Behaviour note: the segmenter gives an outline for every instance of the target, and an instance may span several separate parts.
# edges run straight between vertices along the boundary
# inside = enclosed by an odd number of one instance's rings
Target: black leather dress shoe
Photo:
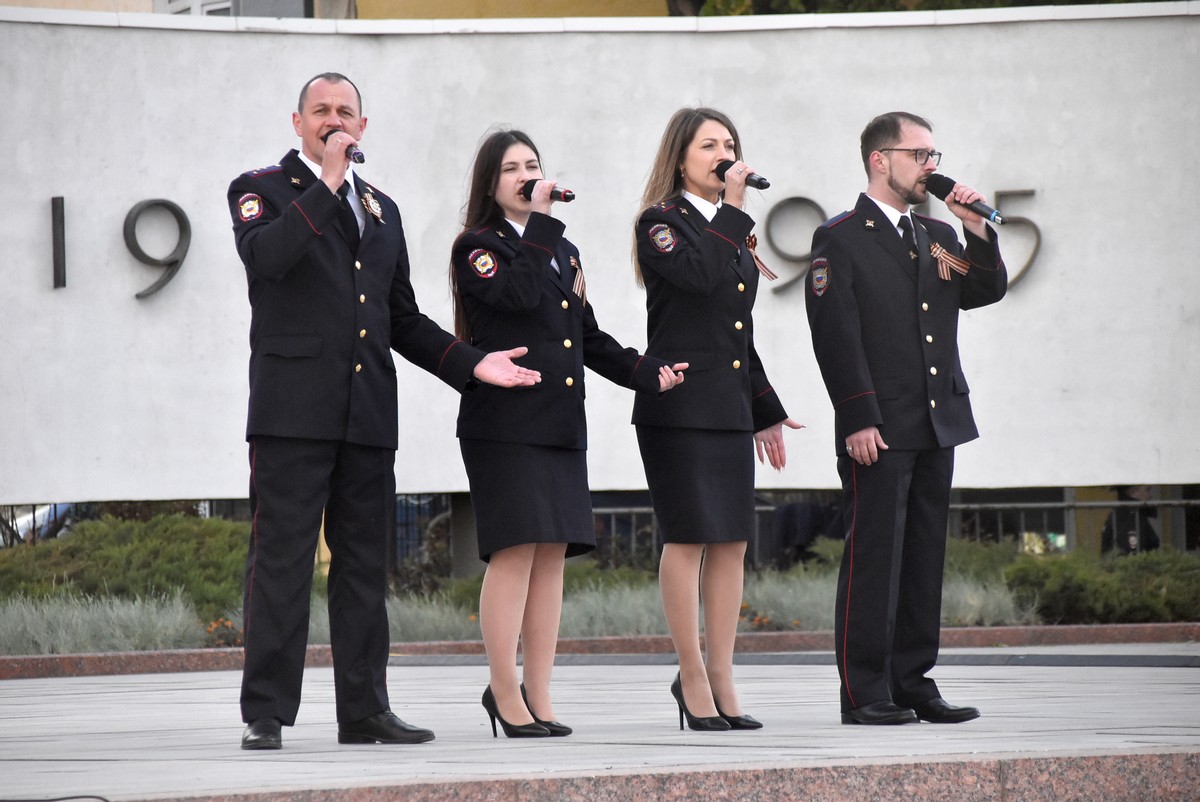
[[[401,720],[389,709],[350,724],[339,724],[338,740],[339,744],[363,744],[374,743],[397,744],[412,744],[430,741],[436,737],[431,730],[413,726]]]
[[[842,724],[885,725],[894,725],[918,722],[918,716],[912,709],[900,706],[886,700],[872,703],[841,713]]]
[[[980,712],[976,707],[956,706],[950,704],[940,697],[936,697],[930,700],[913,705],[913,709],[918,717],[923,720],[934,723],[960,723],[980,717]]]
[[[241,748],[249,750],[270,749],[277,750],[282,748],[281,729],[281,722],[274,718],[262,718],[252,721],[246,728],[242,737]]]

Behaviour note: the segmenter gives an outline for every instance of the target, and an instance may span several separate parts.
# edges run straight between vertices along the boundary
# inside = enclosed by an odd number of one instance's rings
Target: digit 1
[[[51,197],[52,216],[53,279],[53,288],[66,288],[65,235],[64,197],[60,196]]]

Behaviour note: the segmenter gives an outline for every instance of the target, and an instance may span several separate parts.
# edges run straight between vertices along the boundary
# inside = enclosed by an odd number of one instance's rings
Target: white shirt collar
[[[506,222],[515,230],[519,238],[523,238],[524,232],[526,226],[520,224],[508,218],[505,218]],[[560,269],[555,257],[552,256],[551,265],[557,273],[561,273]]]
[[[721,198],[715,205],[707,200],[685,190],[683,196],[699,211],[703,214],[708,221],[712,220],[722,204]]]
[[[319,180],[322,170],[321,166],[310,159],[304,154],[303,150],[299,150],[298,153],[300,159],[313,173]],[[357,195],[355,179],[355,175],[352,168],[347,168],[346,179],[350,184],[349,197],[353,199],[357,199]]]
[[[908,216],[915,233],[915,223],[912,219],[911,214],[911,208],[902,213],[890,205],[883,202],[869,195],[866,196],[875,203],[888,218],[897,232],[903,235],[903,233],[899,227],[899,222],[902,217]]]

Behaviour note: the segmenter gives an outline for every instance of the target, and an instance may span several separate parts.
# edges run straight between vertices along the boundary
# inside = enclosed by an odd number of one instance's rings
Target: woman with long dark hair
[[[502,129],[485,137],[476,156],[463,228],[453,245],[450,274],[457,336],[487,350],[502,342],[521,343],[530,349],[520,362],[541,370],[542,382],[525,392],[494,392],[484,385],[462,394],[457,430],[475,513],[480,558],[487,562],[480,601],[480,622],[491,678],[482,700],[495,735],[497,718],[508,738],[570,734],[571,728],[557,722],[549,690],[560,618],[564,559],[595,549],[594,527],[587,477],[584,366],[619,385],[655,395],[681,383],[686,365],[641,356],[599,329],[586,293],[578,248],[563,236],[564,224],[550,216],[555,181],[544,180],[538,151],[526,133]],[[523,660],[522,678],[518,676],[516,661],[519,642]]]
[[[658,401],[637,394],[633,417],[654,509],[664,542],[659,571],[664,611],[681,670],[671,687],[681,718],[693,730],[758,729],[762,724],[742,711],[734,685],[732,660],[743,592],[743,564],[747,542],[754,526],[754,452],[778,471],[786,464],[782,427],[803,428],[788,417],[769,382],[754,346],[752,313],[760,272],[770,274],[754,254],[750,234],[755,222],[743,211],[747,177],[754,171],[742,162],[741,144],[731,119],[712,108],[684,108],[669,120],[648,180],[635,230],[635,274],[647,293],[648,353],[668,361],[690,362],[687,385]],[[703,602],[705,649],[701,650],[698,626]]]

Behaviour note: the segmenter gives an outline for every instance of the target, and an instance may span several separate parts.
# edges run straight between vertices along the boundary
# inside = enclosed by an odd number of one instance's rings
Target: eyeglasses
[[[940,160],[943,154],[938,151],[933,151],[925,149],[901,148],[882,148],[880,152],[893,151],[911,152],[917,165],[924,165],[931,157],[935,167],[940,164]]]

